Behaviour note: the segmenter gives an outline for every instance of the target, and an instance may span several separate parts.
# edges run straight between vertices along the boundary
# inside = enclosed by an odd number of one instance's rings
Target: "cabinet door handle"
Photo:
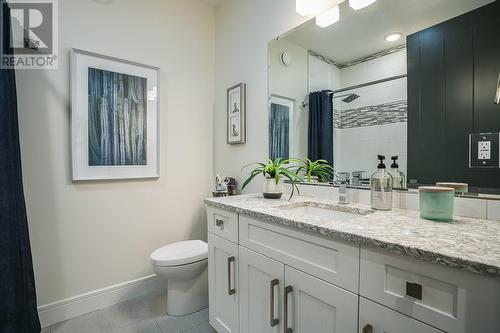
[[[373,328],[372,326],[368,324],[369,325],[367,325],[363,328],[362,333],[371,333],[373,332]]]
[[[273,327],[279,324],[279,319],[275,317],[275,287],[279,285],[279,279],[275,279],[270,282],[270,326]]]
[[[222,219],[216,219],[215,224],[218,228],[219,227],[223,226],[224,222]]]
[[[236,289],[235,288],[231,288],[232,284],[231,282],[232,278],[231,271],[231,263],[235,263],[235,258],[236,257],[233,256],[229,257],[227,262],[228,276],[228,295],[233,295],[236,293]]]
[[[293,292],[293,287],[291,286],[286,286],[284,290],[284,333],[292,333],[293,331],[293,329],[289,327],[288,326],[288,304],[289,302],[288,297],[289,299],[288,295]]]

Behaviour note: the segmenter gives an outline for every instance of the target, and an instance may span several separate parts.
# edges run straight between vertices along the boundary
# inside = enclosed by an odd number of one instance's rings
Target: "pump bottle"
[[[386,165],[384,164],[385,156],[378,155],[379,162],[378,167],[378,171],[372,175],[371,180],[371,205],[372,209],[379,210],[392,210],[392,197],[393,179],[390,173],[386,172]]]
[[[392,161],[391,167],[391,171],[390,173],[393,178],[393,189],[405,189],[406,187],[405,176],[403,172],[399,171],[399,166],[397,162],[398,158],[398,156],[392,156],[391,158],[393,162]]]

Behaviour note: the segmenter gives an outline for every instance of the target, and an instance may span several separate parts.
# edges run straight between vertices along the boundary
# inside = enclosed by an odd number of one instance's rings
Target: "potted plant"
[[[298,169],[303,169],[305,173],[305,177],[308,182],[318,181],[325,182],[332,181],[334,177],[335,173],[334,168],[328,164],[326,160],[321,159],[314,161],[309,160],[311,159],[306,158],[302,161],[304,165]]]
[[[261,174],[265,177],[264,184],[263,194],[265,198],[273,199],[277,199],[281,198],[283,191],[283,180],[288,179],[292,185],[292,191],[289,200],[293,197],[295,189],[299,191],[296,183],[301,182],[302,178],[297,174],[300,168],[294,165],[290,165],[291,162],[302,162],[297,159],[286,159],[278,158],[274,160],[269,159],[267,163],[252,163],[245,166],[242,169],[252,165],[257,165],[250,173],[248,177],[243,184],[242,191],[257,175]]]

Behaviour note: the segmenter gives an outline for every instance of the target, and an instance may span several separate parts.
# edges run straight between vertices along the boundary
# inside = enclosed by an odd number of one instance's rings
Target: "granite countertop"
[[[261,194],[204,199],[206,204],[213,207],[230,210],[274,223],[288,226],[309,232],[370,247],[384,249],[397,254],[401,254],[466,271],[500,279],[500,222],[462,217],[455,217],[452,223],[442,223],[421,219],[418,212],[396,209],[385,212],[371,210],[369,206],[356,204],[340,205],[336,201],[298,196],[289,201],[285,198],[278,200],[264,199]],[[360,216],[348,221],[339,221],[329,217],[321,217],[289,211],[283,208],[305,205],[337,209],[341,211],[358,213]]]

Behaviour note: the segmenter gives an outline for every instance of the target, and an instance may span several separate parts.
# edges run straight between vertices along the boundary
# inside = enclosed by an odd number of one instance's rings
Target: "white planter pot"
[[[319,180],[317,176],[311,176],[311,180],[310,181],[307,179],[307,175],[304,177],[305,181],[312,183],[318,183],[319,181]]]
[[[265,178],[264,182],[263,195],[265,198],[272,199],[280,199],[283,193],[283,182],[281,179],[276,185],[276,180],[273,178]]]

